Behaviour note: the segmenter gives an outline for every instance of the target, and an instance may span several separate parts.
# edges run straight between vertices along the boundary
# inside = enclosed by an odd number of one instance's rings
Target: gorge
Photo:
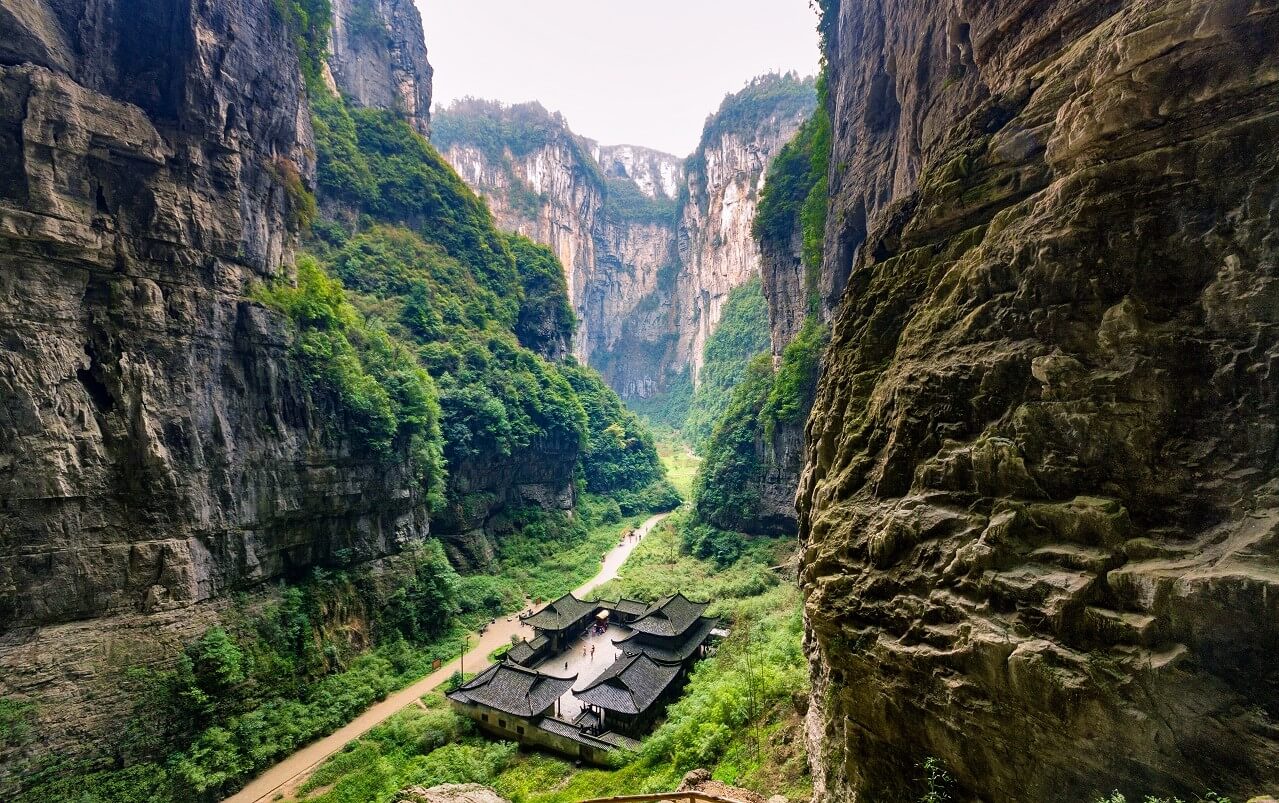
[[[427,689],[264,798],[336,803],[409,800],[436,783],[484,783],[514,803],[569,803],[712,782],[798,801],[1230,802],[1279,791],[1279,428],[1279,295],[1279,8],[1265,0],[814,0],[822,75],[764,74],[723,99],[688,157],[587,139],[542,105],[465,99],[433,109],[432,23],[411,0],[0,0],[0,797],[17,801],[214,801],[468,652],[474,631],[580,586],[643,521],[645,537],[591,600],[659,600],[685,590],[729,631],[635,752],[595,771],[481,736]]]

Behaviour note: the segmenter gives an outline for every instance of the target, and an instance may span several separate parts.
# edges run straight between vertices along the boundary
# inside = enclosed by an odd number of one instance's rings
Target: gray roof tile
[[[620,658],[585,688],[573,693],[580,701],[623,714],[638,714],[647,710],[676,678],[680,667],[660,664],[642,653]]]
[[[539,629],[557,631],[568,629],[596,611],[601,606],[597,603],[587,602],[578,599],[570,593],[548,604],[542,609],[524,618],[525,623]]]
[[[490,666],[470,681],[447,695],[451,699],[464,704],[477,704],[516,716],[531,717],[542,713],[573,686],[577,676],[559,678],[529,669],[509,661],[504,661]]]
[[[680,636],[699,619],[709,605],[708,603],[696,603],[689,600],[680,593],[661,599],[650,605],[643,615],[629,626],[636,631],[661,636]]]

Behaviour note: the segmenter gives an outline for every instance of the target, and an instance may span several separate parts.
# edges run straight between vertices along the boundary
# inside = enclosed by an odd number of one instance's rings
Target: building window
[[[517,731],[519,735],[524,735],[525,733],[525,728],[522,726],[518,726]]]
[[[505,728],[507,724],[505,719],[499,719],[498,723],[500,727],[501,727]]]
[[[485,723],[489,721],[489,715],[485,713],[486,714],[482,714],[482,719]]]

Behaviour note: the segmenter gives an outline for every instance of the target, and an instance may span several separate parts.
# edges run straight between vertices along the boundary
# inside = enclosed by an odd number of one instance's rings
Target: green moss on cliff
[[[681,427],[684,436],[696,447],[702,446],[710,436],[716,424],[728,406],[734,389],[747,374],[748,367],[752,359],[769,348],[770,341],[766,303],[762,292],[760,279],[756,277],[749,282],[733,290],[725,303],[719,325],[706,343],[703,368],[700,375],[701,383],[693,395],[686,418]]]

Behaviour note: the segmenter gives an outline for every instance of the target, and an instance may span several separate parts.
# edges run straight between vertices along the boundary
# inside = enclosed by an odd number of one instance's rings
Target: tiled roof
[[[672,596],[661,599],[649,606],[641,617],[629,626],[638,632],[661,636],[680,636],[699,619],[708,606],[708,603],[695,603],[678,593]]]
[[[523,619],[528,624],[538,629],[557,631],[568,629],[596,611],[600,607],[598,603],[591,603],[580,600],[570,593],[547,605],[541,610]]]
[[[674,680],[680,671],[680,667],[660,664],[643,654],[621,657],[585,688],[573,693],[580,701],[623,714],[638,714],[647,710]]]
[[[606,741],[601,737],[594,737],[584,733],[579,727],[562,721],[553,717],[549,717],[540,721],[537,726],[541,730],[567,738],[571,740],[597,749],[606,750],[614,749],[616,745],[611,741]]]
[[[451,699],[464,704],[477,704],[516,716],[529,717],[540,714],[571,688],[577,676],[562,678],[547,675],[518,665],[509,661],[504,661],[490,666],[469,682],[447,695]]]
[[[602,604],[614,610],[628,615],[639,616],[643,615],[648,609],[648,605],[642,602],[625,598],[621,598],[616,602],[603,601]]]
[[[515,663],[523,665],[533,658],[536,653],[535,648],[526,640],[522,640],[514,645],[506,652],[504,656]]]
[[[682,637],[676,638],[655,637],[642,633],[634,632],[626,637],[614,641],[627,656],[642,653],[660,663],[681,663],[692,655],[718,625],[718,619],[707,617],[700,617],[697,621]]]

